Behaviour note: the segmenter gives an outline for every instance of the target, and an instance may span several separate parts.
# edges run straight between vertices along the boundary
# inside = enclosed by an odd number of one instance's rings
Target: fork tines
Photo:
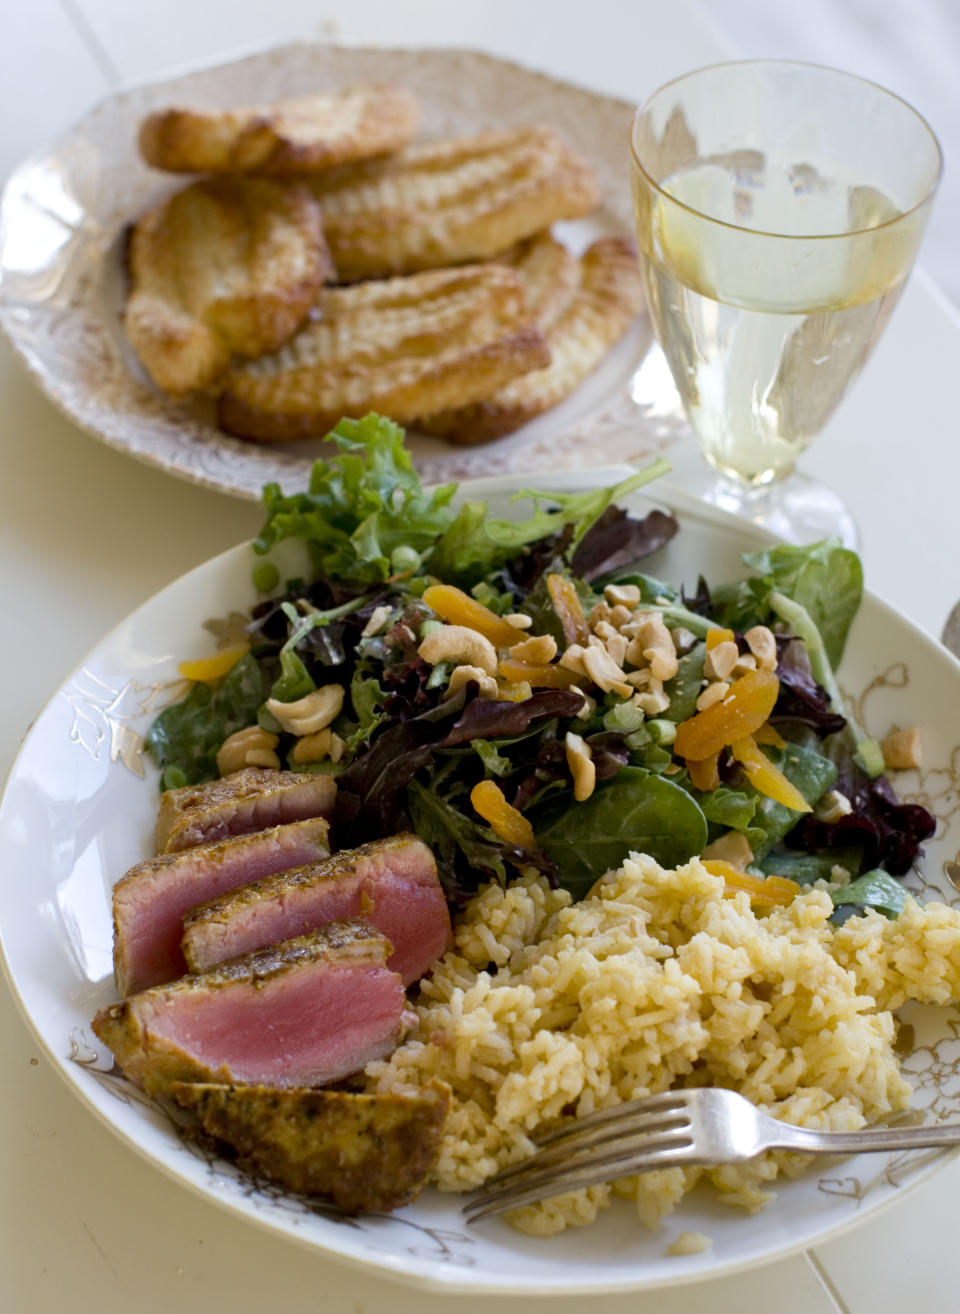
[[[672,1166],[682,1154],[685,1163],[694,1144],[684,1091],[678,1090],[604,1109],[534,1138],[543,1148],[526,1160],[506,1168],[473,1192],[463,1211],[470,1222],[570,1191],[659,1167]]]

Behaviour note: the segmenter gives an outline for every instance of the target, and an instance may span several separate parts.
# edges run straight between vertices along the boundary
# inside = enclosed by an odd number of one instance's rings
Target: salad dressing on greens
[[[857,555],[831,539],[805,547],[777,546],[743,556],[750,575],[736,582],[662,580],[642,567],[679,529],[674,517],[656,509],[641,519],[628,516],[617,503],[669,468],[662,459],[612,488],[573,494],[520,493],[533,507],[526,519],[491,518],[481,501],[452,506],[456,485],[424,490],[396,424],[372,415],[340,423],[330,436],[339,455],[315,464],[308,491],[288,496],[268,484],[254,579],[263,593],[234,652],[185,668],[197,678],[185,700],[159,714],[147,737],[164,789],[214,778],[223,741],[252,726],[273,737],[280,765],[337,775],[335,842],[341,848],[411,829],[431,845],[449,901],[458,905],[491,878],[504,884],[533,869],[580,897],[632,852],[647,853],[668,868],[701,854],[759,906],[779,903],[806,884],[827,881],[840,920],[868,906],[896,918],[905,900],[900,881],[935,825],[926,809],[900,802],[843,707],[835,675],[863,589]],[[331,684],[343,687],[343,705],[311,762],[302,740],[267,705],[295,704]],[[307,549],[309,577],[283,580],[269,554],[285,539],[300,540]]]

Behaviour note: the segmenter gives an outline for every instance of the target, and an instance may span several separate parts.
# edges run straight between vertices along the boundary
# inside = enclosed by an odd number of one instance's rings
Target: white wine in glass
[[[922,235],[942,165],[935,137],[919,115],[898,98],[859,78],[806,65],[765,61],[714,66],[662,87],[637,113],[633,134],[633,183],[636,223],[650,315],[689,420],[716,477],[700,479],[702,495],[798,541],[834,532],[849,541],[856,536],[851,518],[836,494],[816,482],[793,474],[796,457],[821,430],[870,354],[902,290]]]

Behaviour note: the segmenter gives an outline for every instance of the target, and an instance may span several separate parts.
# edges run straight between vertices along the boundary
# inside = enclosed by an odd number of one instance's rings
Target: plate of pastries
[[[187,479],[251,498],[271,479],[290,491],[307,485],[310,467],[338,419],[378,411],[405,425],[422,476],[435,481],[643,456],[668,442],[681,421],[644,389],[651,342],[631,227],[627,159],[630,105],[473,51],[373,49],[301,42],[114,95],[13,174],[4,194],[0,246],[0,324],[35,382],[83,429],[113,446]]]

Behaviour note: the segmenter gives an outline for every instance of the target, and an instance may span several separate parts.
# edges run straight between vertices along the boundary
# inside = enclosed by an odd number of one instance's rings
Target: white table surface
[[[121,85],[246,48],[307,33],[385,43],[476,46],[634,100],[685,69],[741,53],[820,59],[879,78],[914,99],[935,122],[949,152],[959,126],[952,99],[960,70],[954,0],[874,4],[852,0],[786,6],[746,0],[701,7],[693,0],[488,0],[484,3],[274,0],[170,0],[159,6],[112,0],[33,0],[6,8],[0,63],[0,176],[100,97]],[[264,1309],[362,1314],[487,1310],[487,1300],[427,1295],[328,1261],[231,1218],[174,1184],[119,1143],[67,1091],[40,1053],[6,988],[0,985],[0,1051],[4,1055],[0,1120],[0,1309],[6,1313],[211,1314]],[[0,669],[7,698],[0,708],[0,774],[46,698],[98,638],[144,598],[189,568],[259,528],[257,508],[180,482],[116,454],[75,430],[21,376],[4,345],[0,350]],[[860,522],[868,577],[874,588],[934,634],[960,591],[955,504],[960,477],[954,382],[960,366],[960,321],[947,298],[922,270],[912,280],[882,343],[851,396],[804,464],[844,495]],[[606,1297],[604,1310],[731,1314],[760,1309],[778,1314],[891,1314],[913,1307],[946,1314],[960,1306],[953,1264],[960,1162],[884,1213],[814,1252],[723,1280],[656,1294]],[[929,251],[955,296],[960,288],[954,249],[959,207],[955,188],[942,194]],[[501,1314],[572,1304],[562,1298],[497,1301]]]

